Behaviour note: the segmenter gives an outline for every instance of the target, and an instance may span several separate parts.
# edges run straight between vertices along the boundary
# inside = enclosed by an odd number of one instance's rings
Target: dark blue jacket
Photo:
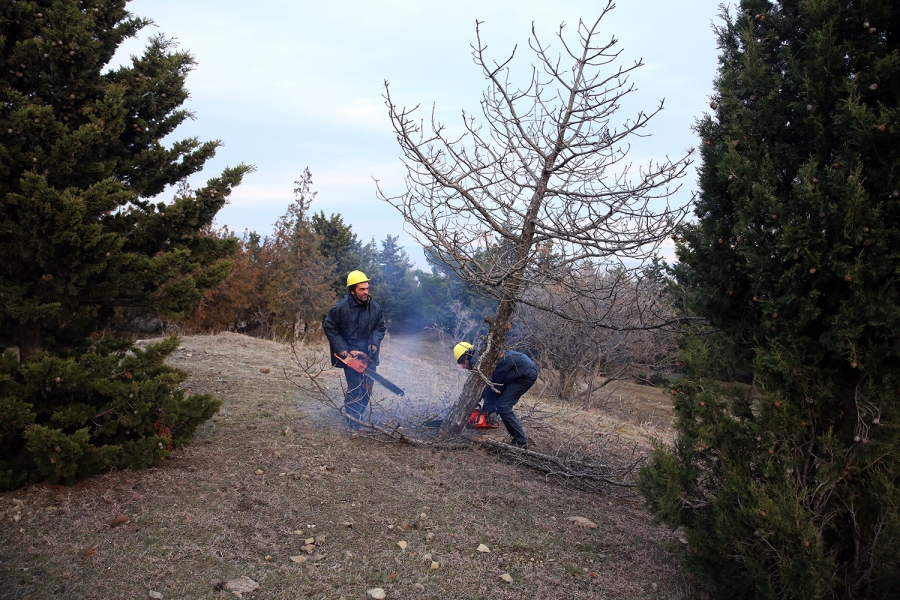
[[[537,377],[538,373],[538,368],[532,359],[522,352],[510,350],[504,353],[494,370],[489,377],[490,381],[497,384],[506,384],[522,377]],[[472,356],[471,363],[476,364],[479,355],[476,353]]]
[[[360,304],[348,294],[331,307],[322,325],[325,333],[329,341],[332,366],[344,366],[334,357],[335,353],[356,350],[369,354],[369,346],[374,344],[379,348],[374,356],[369,357],[378,365],[381,344],[386,332],[386,326],[382,309],[378,303],[371,299],[365,304]]]

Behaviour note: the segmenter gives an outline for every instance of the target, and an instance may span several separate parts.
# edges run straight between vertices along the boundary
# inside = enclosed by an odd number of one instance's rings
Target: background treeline
[[[387,233],[381,241],[362,242],[340,214],[315,213],[310,209],[317,192],[312,190],[312,175],[307,169],[296,182],[294,199],[274,225],[273,232],[264,236],[254,231],[246,231],[239,236],[227,227],[205,229],[205,235],[212,238],[237,240],[238,248],[231,260],[234,268],[221,285],[207,293],[188,317],[176,322],[181,331],[188,333],[212,333],[228,330],[278,340],[315,338],[321,335],[320,324],[329,307],[346,293],[346,275],[353,270],[362,270],[371,279],[372,295],[382,306],[392,331],[429,329],[460,338],[475,331],[483,316],[492,310],[492,301],[480,296],[459,280],[450,270],[430,261],[430,272],[415,268],[406,251],[398,245],[398,236]]]
[[[269,236],[246,230],[239,238],[229,227],[207,228],[204,235],[222,240],[236,239],[238,246],[230,275],[217,288],[210,289],[188,317],[174,323],[182,333],[197,334],[233,331],[280,341],[316,341],[322,338],[321,322],[330,306],[346,293],[346,273],[359,269],[370,277],[373,297],[382,305],[390,332],[429,334],[448,347],[462,340],[475,342],[488,331],[484,318],[495,311],[496,300],[478,293],[432,252],[425,251],[429,272],[414,267],[406,251],[398,245],[398,236],[387,233],[382,240],[363,243],[340,214],[313,213],[312,176],[308,169],[295,183],[295,197]],[[625,378],[648,384],[661,383],[667,375],[677,371],[677,338],[669,332],[595,327],[586,322],[566,320],[525,304],[517,311],[507,338],[507,345],[528,352],[540,365],[550,393],[561,399],[588,406],[602,401],[601,389],[612,381]],[[677,310],[678,291],[664,262],[658,260],[643,270],[616,269],[580,272],[571,286],[593,290],[592,296],[581,303],[584,318],[606,313],[611,323],[627,326],[642,311],[673,315]],[[487,245],[476,257],[488,263],[503,248]],[[548,253],[546,269],[554,260]]]

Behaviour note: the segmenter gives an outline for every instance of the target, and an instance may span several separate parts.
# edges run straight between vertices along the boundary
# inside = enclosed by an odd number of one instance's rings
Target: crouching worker
[[[512,439],[512,445],[526,448],[528,442],[524,430],[512,410],[519,400],[535,384],[538,374],[538,369],[532,359],[519,351],[506,351],[489,377],[490,381],[499,389],[499,393],[492,390],[490,386],[485,386],[481,398],[483,403],[482,410],[488,414],[497,413]],[[454,356],[458,364],[471,371],[477,362],[478,356],[471,343],[461,342],[454,347]]]
[[[335,354],[345,358],[360,352],[366,354],[372,362],[366,371],[375,371],[379,361],[380,347],[386,331],[382,308],[369,295],[369,280],[365,274],[360,271],[351,271],[347,278],[348,294],[331,307],[322,325],[329,342],[332,366],[343,366],[347,385],[344,406],[344,411],[351,429],[360,429],[360,424],[356,421],[363,421],[369,403],[372,381],[363,373],[359,373],[336,359]]]

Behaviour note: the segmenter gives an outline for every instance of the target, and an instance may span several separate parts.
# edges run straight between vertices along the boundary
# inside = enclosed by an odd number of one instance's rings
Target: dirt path
[[[353,438],[339,426],[341,418],[300,394],[282,375],[282,367],[291,365],[289,349],[277,344],[233,334],[187,337],[171,362],[192,374],[186,385],[196,392],[214,392],[225,401],[219,414],[199,429],[193,444],[148,471],[110,473],[69,487],[33,486],[0,496],[0,598],[146,598],[151,590],[167,598],[234,598],[221,584],[245,575],[262,586],[246,598],[366,598],[366,590],[382,587],[389,598],[684,598],[688,587],[672,553],[681,547],[676,535],[655,526],[637,502],[570,491],[482,450],[423,450],[361,436]],[[407,389],[407,403],[441,403],[458,389],[460,374],[438,346],[399,336],[385,343],[385,360],[379,372]],[[610,427],[634,436],[635,444],[656,425],[646,422],[647,407],[637,400],[633,418],[581,411],[580,419],[594,428]],[[576,515],[595,522],[597,529],[585,529],[567,520]],[[528,425],[539,443],[549,443],[536,420]],[[339,386],[337,369],[328,374],[330,385]],[[551,406],[535,396],[522,404]],[[629,413],[624,398],[618,412]],[[512,584],[499,578],[509,573]],[[479,543],[491,552],[478,552]]]

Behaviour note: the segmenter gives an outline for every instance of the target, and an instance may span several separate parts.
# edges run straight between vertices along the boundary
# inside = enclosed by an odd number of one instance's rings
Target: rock
[[[508,583],[513,583],[513,578],[507,573],[505,573],[501,575],[498,578]]]
[[[568,521],[571,522],[580,527],[588,529],[596,529],[597,525],[588,519],[583,517],[576,516],[568,517]]]
[[[238,594],[253,592],[261,586],[258,583],[246,576],[243,576],[238,579],[230,581],[225,584],[224,589],[233,593]]]
[[[255,474],[260,475],[264,474],[264,471],[261,469],[257,469],[255,472]]]
[[[270,373],[270,369],[266,367],[263,367],[259,369],[259,372],[263,374],[268,374]]]
[[[315,544],[318,546],[324,545],[326,541],[326,536],[324,535],[320,535],[315,538]]]
[[[308,544],[301,547],[301,550],[307,553],[307,554],[311,554],[316,550],[316,546],[313,544]]]
[[[437,570],[439,567],[440,566],[438,562],[436,561],[432,561],[430,565],[430,568],[434,570]]]
[[[489,548],[485,545],[483,544],[479,544],[478,548],[477,546],[477,551],[483,553],[489,553],[491,552]]]
[[[387,597],[385,591],[381,588],[375,588],[367,590],[367,595],[371,598],[375,600],[383,600]]]
[[[432,560],[432,554],[430,553],[426,553],[421,557],[421,561],[424,562],[431,562]]]
[[[315,539],[311,537],[305,539],[305,543],[306,545],[310,545],[315,543]]]
[[[657,583],[651,583],[651,591],[654,593],[658,592],[659,587]]]
[[[404,551],[407,549],[408,545],[406,541],[398,541],[397,544],[400,548],[400,549]]]
[[[156,600],[162,600],[163,598],[163,594],[157,591],[150,590],[148,593],[149,598]]]
[[[298,564],[302,564],[306,562],[307,558],[306,556],[298,555],[297,556],[293,556],[289,557],[291,561]]]

